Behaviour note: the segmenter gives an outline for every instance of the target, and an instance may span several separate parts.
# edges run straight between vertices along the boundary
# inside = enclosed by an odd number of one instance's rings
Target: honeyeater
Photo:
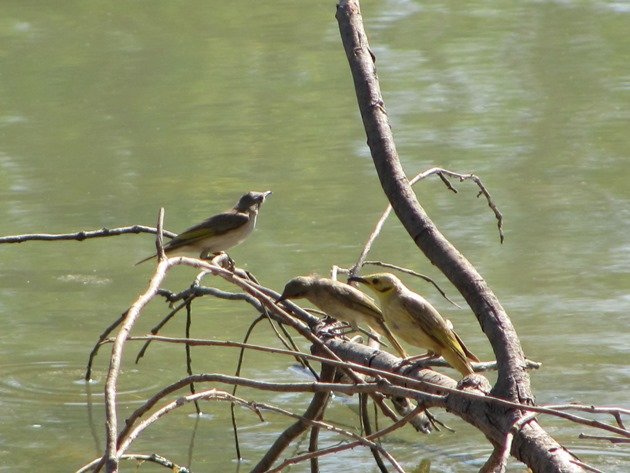
[[[278,300],[305,298],[331,317],[349,323],[355,331],[362,324],[366,325],[380,335],[386,337],[401,357],[406,358],[407,354],[384,321],[382,312],[372,299],[359,290],[345,283],[326,278],[322,278],[314,276],[299,276],[289,281],[286,285],[281,296]]]
[[[258,213],[261,205],[272,191],[258,192],[252,191],[243,195],[232,209],[212,216],[200,223],[184,231],[164,245],[164,249],[167,256],[185,256],[198,257],[204,259],[211,255],[225,251],[241,243],[251,234],[255,227]],[[139,261],[136,265],[156,257],[156,254]]]
[[[372,290],[378,299],[385,321],[395,334],[408,343],[419,347],[428,349],[431,355],[440,355],[454,368],[464,376],[474,373],[470,361],[479,361],[477,357],[468,350],[460,338],[454,331],[452,327],[426,299],[407,288],[396,276],[390,273],[378,273],[360,277],[354,277],[349,279],[363,284]]]

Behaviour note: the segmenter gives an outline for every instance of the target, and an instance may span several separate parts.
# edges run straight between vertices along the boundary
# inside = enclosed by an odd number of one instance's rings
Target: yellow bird
[[[479,362],[478,358],[468,350],[457,334],[453,331],[452,327],[426,299],[407,288],[397,277],[390,273],[379,273],[360,277],[354,277],[349,279],[363,284],[370,288],[377,296],[386,322],[398,336],[412,345],[428,349],[431,355],[440,355],[454,368],[464,376],[474,373],[470,361]]]
[[[380,335],[386,337],[402,358],[407,358],[407,354],[385,323],[382,312],[372,299],[359,290],[347,284],[330,279],[313,276],[301,276],[290,280],[286,285],[281,296],[276,302],[288,299],[294,299],[305,298],[327,314],[336,319],[349,323],[355,331],[359,324],[364,324]]]
[[[185,256],[198,257],[202,259],[208,258],[210,255],[225,251],[241,243],[251,234],[255,227],[259,208],[272,191],[260,192],[251,191],[243,195],[232,209],[213,216],[181,233],[164,245],[165,253],[169,256]],[[136,265],[151,259],[157,255],[153,255],[136,263]]]

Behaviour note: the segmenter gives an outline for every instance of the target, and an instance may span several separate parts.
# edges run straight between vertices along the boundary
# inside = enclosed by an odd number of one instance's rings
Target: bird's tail
[[[476,362],[480,361],[478,357],[471,352],[466,346],[456,332],[453,332],[453,334],[459,343],[468,360]]]
[[[391,331],[387,326],[384,321],[378,319],[377,323],[378,327],[377,332],[381,335],[386,337],[390,343],[396,350],[402,358],[407,358],[408,356],[404,349]]]
[[[443,349],[441,354],[447,362],[464,376],[466,376],[474,373],[473,369],[468,359],[467,354],[458,341],[458,337],[452,331],[453,337],[449,337],[449,345]]]
[[[139,261],[134,264],[134,266],[136,266],[142,263],[152,259],[156,257],[158,255],[153,255]]]

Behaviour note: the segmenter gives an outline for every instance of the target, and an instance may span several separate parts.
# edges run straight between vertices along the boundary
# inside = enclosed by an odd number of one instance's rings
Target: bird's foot
[[[433,352],[428,352],[425,354],[408,357],[402,360],[397,364],[395,369],[398,370],[404,367],[414,368],[424,365],[426,361],[439,357],[439,355]]]
[[[212,263],[225,269],[231,272],[234,272],[236,265],[234,260],[225,252],[217,252],[219,253],[214,253],[210,255],[202,255],[201,259],[208,260]]]
[[[330,327],[330,333],[339,336],[344,336],[356,330],[351,326],[344,321],[341,325]],[[337,320],[333,318],[328,316],[325,320],[326,323],[335,321]]]
[[[327,315],[322,319],[321,318],[322,327],[321,331],[324,332],[327,336],[331,337],[344,336],[347,332],[347,326],[342,324],[338,324],[337,320]]]

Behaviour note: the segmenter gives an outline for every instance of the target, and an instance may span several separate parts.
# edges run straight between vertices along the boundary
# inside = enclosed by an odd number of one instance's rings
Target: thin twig
[[[530,413],[520,418],[515,422],[513,424],[507,433],[504,441],[502,445],[495,447],[495,450],[490,458],[490,462],[494,461],[492,469],[486,471],[500,472],[504,472],[506,468],[508,459],[510,455],[512,444],[514,437],[523,426],[536,418],[539,413]],[[493,463],[486,463],[485,467],[490,465]]]
[[[452,366],[441,357],[437,358],[433,358],[421,359],[412,363],[415,368],[442,367],[450,367]],[[487,362],[469,362],[476,373],[497,370],[497,361],[489,361]],[[528,359],[525,359],[524,369],[530,370],[535,369],[540,369],[542,363],[533,361]]]
[[[126,316],[128,311],[125,311],[122,315],[102,332],[98,340],[95,345],[91,351],[89,356],[85,374],[84,379],[89,382],[92,378],[92,367],[94,359],[99,351],[100,347],[107,338],[112,331],[122,323]]]
[[[283,336],[281,340],[287,349],[292,350],[295,352],[300,352],[303,350],[300,350],[293,338],[286,328],[284,324],[280,323],[278,325],[279,330],[282,332]],[[310,364],[308,359],[303,357],[299,357],[295,357],[296,362],[302,366],[302,368],[309,370],[314,379],[319,380],[319,375],[315,370]],[[267,310],[265,314],[269,323],[275,331],[277,331],[276,324],[272,317],[271,318]]]
[[[389,216],[392,211],[392,207],[389,203],[369,237],[361,253],[354,266],[350,269],[349,274],[350,277],[354,277],[358,275],[359,271],[363,265],[366,258],[374,242],[379,235],[385,222]]]
[[[361,423],[363,427],[363,431],[367,437],[373,433],[369,416],[368,403],[368,396],[364,394],[359,394],[359,415]],[[378,448],[374,447],[370,447],[370,451],[372,455],[377,466],[382,473],[387,473],[387,469],[384,463]]]
[[[331,392],[322,391],[315,394],[312,398],[307,408],[302,416],[296,417],[297,421],[285,429],[276,439],[272,445],[254,467],[251,471],[253,473],[262,473],[267,471],[291,443],[295,439],[302,435],[309,426],[315,426],[326,425],[318,421],[322,418],[331,396]],[[322,365],[320,377],[323,382],[330,382],[334,380],[336,368],[328,364]]]
[[[434,280],[428,276],[422,274],[417,272],[410,269],[387,263],[378,261],[366,261],[363,265],[374,265],[394,269],[403,273],[415,276],[420,278],[432,284],[445,299],[458,308],[461,309],[463,308],[458,304],[449,298],[446,294]]]
[[[600,414],[608,414],[614,417],[619,427],[625,430],[627,430],[624,424],[621,416],[623,415],[630,416],[630,410],[616,407],[608,407],[592,406],[576,404],[566,404],[564,405],[554,405],[553,408],[559,410],[574,410],[591,413]]]
[[[504,240],[503,227],[503,216],[492,199],[490,194],[487,189],[478,177],[473,174],[462,174],[435,167],[418,174],[408,182],[412,186],[419,181],[433,175],[437,175],[447,187],[450,190],[457,193],[445,176],[446,175],[460,179],[460,181],[467,180],[472,180],[480,189],[478,196],[483,195],[486,199],[496,218],[500,237],[501,244]],[[349,271],[349,276],[357,276],[360,269],[365,263],[368,254],[374,242],[379,235],[383,227],[385,222],[393,210],[389,203],[369,237],[356,263]]]
[[[190,382],[201,383],[220,383],[230,385],[237,385],[264,391],[279,392],[302,393],[306,392],[313,393],[333,391],[349,395],[361,393],[369,393],[384,392],[389,395],[398,395],[419,398],[428,405],[444,405],[445,397],[419,392],[411,389],[389,384],[375,383],[347,384],[318,382],[298,383],[276,383],[213,373],[215,374],[198,374],[189,376],[167,386],[162,389],[147,400],[127,418],[125,425],[118,437],[118,444],[121,445],[126,439],[133,428],[136,421],[149,411],[161,400],[187,386]],[[343,362],[338,365],[343,366]]]
[[[616,437],[610,436],[603,436],[591,435],[580,433],[577,438],[584,439],[589,439],[606,441],[610,442],[614,444],[623,444],[630,443],[630,439]]]
[[[171,310],[159,323],[150,330],[151,335],[157,335],[162,327],[171,320],[171,318],[175,315],[182,309],[188,306],[188,305],[194,298],[194,296],[190,296],[184,301],[180,304]],[[138,353],[135,360],[136,365],[143,358],[151,342],[150,338],[142,347]]]
[[[106,430],[106,449],[104,458],[107,471],[117,471],[118,459],[116,452],[116,445],[118,430],[118,422],[116,408],[117,381],[120,369],[124,344],[141,311],[155,295],[164,278],[169,267],[169,260],[162,260],[158,264],[154,275],[147,289],[130,307],[113,344],[110,360],[110,365],[106,379],[105,392]]]
[[[71,240],[82,241],[87,239],[116,236],[124,234],[135,234],[144,233],[157,234],[157,228],[138,225],[111,229],[103,228],[98,230],[82,231],[64,234],[45,234],[47,233],[17,235],[0,237],[0,244],[11,243],[21,243],[29,241],[52,241]],[[163,234],[170,238],[174,238],[177,234],[164,230]]]
[[[426,393],[426,388],[432,388],[437,392],[460,396],[472,400],[480,400],[502,406],[519,410],[551,415],[612,432],[630,439],[630,432],[623,429],[569,414],[555,409],[554,406],[534,406],[512,402],[507,400],[486,395],[481,395],[432,383],[424,380],[420,380],[342,360],[334,360],[304,353],[274,348],[228,341],[206,340],[190,340],[156,336],[152,337],[129,337],[129,340],[143,340],[150,339],[173,343],[189,343],[193,345],[203,345],[233,347],[245,347],[249,349],[293,356],[301,356],[316,361],[333,365],[339,367],[346,367],[369,376],[385,378],[396,385],[405,385],[404,392],[414,398],[426,403],[435,403],[440,398]],[[403,392],[395,393],[391,391],[387,394],[397,395]],[[133,419],[136,413],[128,419]],[[575,407],[570,405],[561,407]],[[414,390],[415,394],[409,394]],[[147,411],[143,410],[139,415]]]
[[[164,209],[162,206],[159,211],[158,217],[156,239],[155,243],[156,247],[156,253],[159,262],[160,261],[167,257],[164,250],[163,239],[163,227],[164,213]]]
[[[436,167],[428,170],[418,175],[422,178],[428,177],[428,176],[436,173],[449,190],[457,193],[457,190],[451,185],[446,176],[457,178],[461,182],[468,180],[472,180],[479,188],[479,192],[476,197],[484,196],[489,206],[493,212],[497,221],[497,225],[501,244],[504,240],[503,225],[503,216],[494,202],[489,192],[479,177],[472,173],[468,174],[457,173],[446,169]],[[412,180],[409,184],[413,185],[416,181]]]
[[[185,338],[191,338],[192,315],[191,308],[191,302],[189,301],[186,305],[186,315]],[[186,369],[189,376],[193,374],[192,363],[191,345],[187,343],[185,344],[186,364]],[[195,400],[194,404],[197,416],[201,415],[201,410],[198,402]],[[194,382],[189,385],[191,395],[192,394],[193,396],[196,392]]]
[[[120,457],[121,460],[136,461],[140,463],[145,462],[151,462],[165,467],[174,472],[183,473],[190,473],[190,470],[175,463],[157,454],[125,454]],[[86,473],[99,463],[100,459],[95,459],[95,460],[76,471],[76,473]]]
[[[604,473],[603,471],[596,468],[585,463],[578,459],[571,459],[573,460],[569,460],[571,464],[572,463],[579,466],[585,470],[590,471],[596,473]]]
[[[309,459],[314,455],[321,456],[352,449],[363,443],[359,440],[340,446],[332,447],[320,450],[314,454],[306,454],[286,460],[275,468],[268,471],[268,473],[273,473],[282,471],[287,466]],[[360,439],[372,441],[384,436],[398,429],[406,424],[412,418],[420,412],[421,408],[416,408],[406,416],[400,419],[391,425],[372,434]],[[390,454],[383,450],[379,450],[392,464],[397,471],[405,473],[403,469],[394,459]],[[378,448],[378,444],[373,444]]]
[[[236,419],[235,404],[233,401],[230,405],[231,419],[234,439],[235,443],[236,457],[239,461],[242,458],[240,448],[240,443],[238,433],[238,428]],[[257,324],[267,317],[264,315],[259,315],[250,325],[243,339],[243,344],[247,344],[250,336]],[[239,352],[239,355],[235,372],[235,376],[240,376],[240,374],[245,352],[245,346],[243,346]],[[238,387],[238,386],[234,384],[231,395],[235,397]]]
[[[142,431],[170,412],[188,403],[200,400],[217,400],[232,401],[237,399],[230,395],[226,392],[214,389],[210,389],[202,392],[181,397],[173,401],[168,403],[141,422],[134,428],[130,430],[127,436],[119,441],[117,453],[119,455],[123,454]],[[242,403],[246,405],[248,403]]]

